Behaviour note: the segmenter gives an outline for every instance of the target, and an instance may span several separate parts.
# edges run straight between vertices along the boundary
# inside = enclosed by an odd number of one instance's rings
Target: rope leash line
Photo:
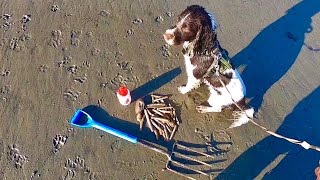
[[[220,75],[218,73],[217,75],[220,81],[224,87],[228,92],[233,102],[240,111],[244,112],[247,117],[248,118],[250,122],[259,127],[264,131],[271,135],[281,139],[283,139],[291,143],[296,144],[301,146],[305,149],[313,149],[320,152],[320,147],[312,145],[305,141],[302,141],[286,137],[269,130],[263,126],[257,123],[252,119],[254,118],[249,117],[246,113],[238,104],[233,98],[229,90],[226,86],[224,82],[221,79]]]

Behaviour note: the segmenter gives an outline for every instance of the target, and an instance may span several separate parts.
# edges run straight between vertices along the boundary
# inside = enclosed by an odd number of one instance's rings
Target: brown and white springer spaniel
[[[197,110],[202,113],[211,112],[220,112],[225,108],[233,107],[234,101],[244,109],[244,112],[239,111],[234,111],[235,121],[230,127],[235,127],[246,123],[253,117],[254,111],[253,109],[245,104],[245,100],[246,88],[237,70],[231,68],[219,69],[221,65],[220,59],[224,50],[221,48],[217,39],[216,28],[216,23],[213,16],[207,12],[203,7],[197,5],[193,5],[186,8],[177,18],[176,25],[170,29],[167,30],[163,36],[167,44],[172,45],[179,45],[183,44],[183,51],[187,75],[188,76],[187,85],[179,87],[180,93],[184,94],[198,87],[203,81],[209,88],[210,92],[210,96],[208,100],[208,106],[201,105],[197,106]],[[220,79],[224,82],[225,86],[221,83]],[[221,72],[217,75],[216,71]]]

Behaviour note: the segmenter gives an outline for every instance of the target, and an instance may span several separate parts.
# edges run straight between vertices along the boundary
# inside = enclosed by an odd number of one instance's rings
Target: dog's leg
[[[216,112],[221,112],[223,107],[221,103],[221,99],[222,97],[220,93],[211,87],[209,86],[210,93],[210,97],[208,99],[207,103],[205,103],[209,105],[200,105],[196,107],[196,110],[201,113]]]
[[[188,80],[186,85],[184,86],[180,86],[178,89],[181,94],[185,94],[193,89],[194,89],[200,86],[200,80],[199,80],[194,77],[192,76],[194,75],[189,76],[188,74]]]
[[[194,89],[200,86],[201,80],[195,77],[193,71],[195,70],[195,66],[192,65],[190,59],[190,57],[186,56],[184,56],[185,63],[186,67],[186,71],[188,79],[187,80],[187,84],[184,86],[180,86],[178,89],[180,93],[185,94],[193,89]]]
[[[213,106],[209,105],[211,106],[200,105],[196,107],[196,110],[200,113],[216,112],[221,112],[222,110],[222,106],[217,105]]]
[[[222,110],[221,106],[218,107],[218,106],[215,107],[207,106],[200,105],[196,107],[196,110],[200,113],[216,112],[221,112]]]

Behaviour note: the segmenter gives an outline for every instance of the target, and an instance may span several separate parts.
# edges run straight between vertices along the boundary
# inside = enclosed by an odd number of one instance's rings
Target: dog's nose
[[[173,35],[171,34],[166,33],[164,34],[163,35],[164,39],[169,40],[173,38]]]

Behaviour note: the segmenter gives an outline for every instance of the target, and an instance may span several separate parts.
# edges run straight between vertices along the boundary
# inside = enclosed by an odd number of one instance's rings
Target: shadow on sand
[[[181,73],[181,68],[179,67],[165,73],[158,77],[135,89],[131,92],[132,96],[132,102],[136,101],[137,99],[141,98],[154,91],[158,89],[164,85],[169,82]]]
[[[253,97],[250,103],[256,110],[260,108],[264,95],[268,89],[282,77],[288,71],[295,61],[302,47],[305,46],[310,50],[317,51],[304,43],[305,35],[313,30],[311,17],[320,11],[320,0],[303,0],[287,11],[286,14],[262,30],[253,40],[248,46],[232,58],[233,63],[237,67],[242,64],[248,64],[243,72],[242,77],[247,87],[247,97]],[[313,150],[306,150],[299,146],[277,138],[272,136],[268,136],[247,150],[236,159],[221,173],[215,179],[254,179],[271,163],[276,159],[283,155],[283,159],[269,172],[264,175],[263,179],[316,179],[313,172],[320,158],[320,152]],[[320,99],[320,86],[299,103],[285,119],[280,127],[276,132],[282,135],[300,140],[304,140],[314,145],[320,146],[320,123],[319,119]]]
[[[253,179],[280,155],[284,156],[280,163],[265,175],[263,179],[315,179],[314,170],[317,166],[320,159],[320,152],[311,149],[307,151],[298,145],[292,144],[284,140],[272,136],[268,136],[246,151],[242,154],[227,168],[215,179]],[[319,87],[302,100],[285,119],[283,123],[276,132],[282,135],[299,140],[305,141],[313,145],[320,146],[320,123],[319,119],[320,99],[320,87]]]
[[[303,46],[313,51],[319,51],[309,46],[304,43],[305,35],[313,30],[311,17],[320,11],[320,0],[303,0],[287,11],[285,15],[266,27],[251,41],[249,45],[233,57],[231,59],[233,65],[237,68],[241,65],[247,65],[241,76],[247,88],[247,98],[253,98],[250,102],[251,107],[252,105],[257,111],[262,103],[263,97],[270,87],[286,74],[286,73],[294,63]]]

